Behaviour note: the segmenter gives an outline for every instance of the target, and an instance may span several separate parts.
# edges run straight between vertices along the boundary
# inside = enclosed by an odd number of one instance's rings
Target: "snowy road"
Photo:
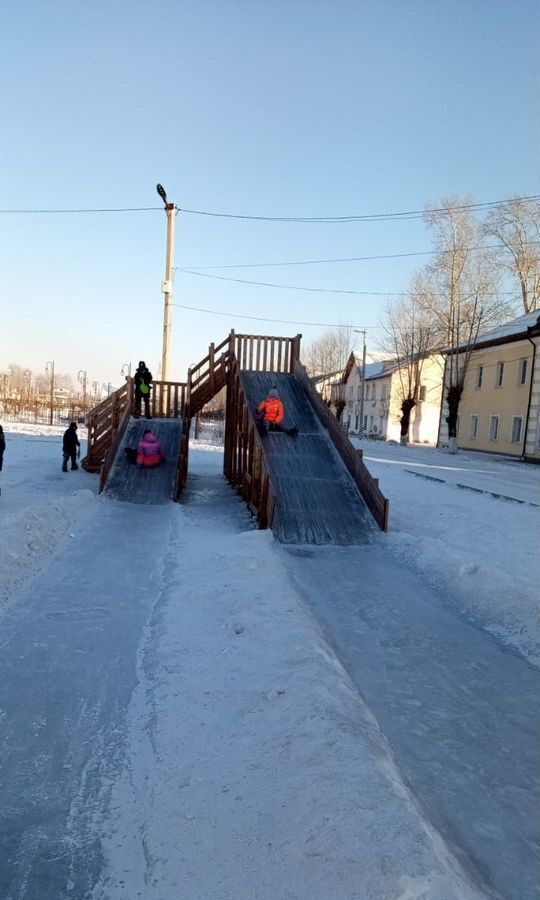
[[[540,673],[518,655],[458,615],[444,600],[444,590],[434,590],[390,556],[379,540],[378,545],[342,550],[295,548],[283,551],[295,577],[296,587],[316,611],[336,652],[383,729],[400,769],[433,824],[482,886],[509,900],[538,900],[538,875],[540,786],[537,771],[540,725],[538,718]]]
[[[183,505],[138,506],[94,498],[95,480],[80,471],[59,479],[57,441],[10,440],[9,468],[3,473],[0,576],[9,596],[0,617],[0,900],[237,900],[242,898],[305,900],[538,900],[538,670],[466,615],[456,587],[456,560],[497,558],[486,607],[500,624],[500,608],[516,606],[516,583],[524,604],[513,609],[517,624],[532,621],[537,510],[413,478],[392,465],[393,531],[360,548],[282,548],[266,533],[254,532],[244,505],[221,477],[222,454],[193,449],[189,485]],[[407,551],[410,540],[432,548],[438,566],[422,569]]]

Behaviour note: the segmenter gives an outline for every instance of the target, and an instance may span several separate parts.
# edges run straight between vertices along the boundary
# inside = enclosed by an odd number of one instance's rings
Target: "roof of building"
[[[530,313],[521,315],[504,324],[488,330],[479,335],[476,342],[476,345],[502,341],[506,338],[514,339],[518,336],[526,336],[527,331],[540,322],[540,309]]]
[[[474,343],[474,348],[478,348],[507,343],[525,338],[527,337],[530,330],[535,328],[537,333],[540,331],[540,309],[527,314],[524,314],[498,326],[489,329],[479,335]],[[461,350],[465,350],[469,344],[465,342],[459,345]],[[446,354],[452,351],[452,347],[446,347],[442,352]]]

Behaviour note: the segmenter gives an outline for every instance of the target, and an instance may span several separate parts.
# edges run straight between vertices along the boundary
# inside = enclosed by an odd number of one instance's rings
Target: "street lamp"
[[[81,384],[83,388],[83,415],[86,419],[86,406],[87,384],[87,370],[79,370],[78,375],[78,379]]]
[[[363,344],[362,367],[362,379],[361,396],[360,419],[360,423],[359,436],[361,440],[364,436],[364,420],[365,398],[365,381],[366,359],[366,329],[353,329],[353,331],[363,335]]]
[[[54,395],[54,383],[55,361],[49,361],[46,363],[45,372],[50,374],[51,378],[50,395],[50,425],[54,424],[53,423]]]
[[[94,394],[94,398],[97,399],[98,395],[99,383],[98,381],[92,381],[92,386]]]
[[[165,279],[162,283],[161,289],[164,295],[164,315],[161,377],[163,381],[167,381],[169,376],[169,365],[170,343],[172,331],[173,285],[174,259],[175,231],[175,218],[177,210],[175,203],[168,203],[166,191],[161,184],[157,184],[156,189],[158,194],[163,201],[167,217],[167,236],[166,259]]]
[[[131,362],[123,364],[121,371],[121,375],[127,378],[131,377],[132,366]]]

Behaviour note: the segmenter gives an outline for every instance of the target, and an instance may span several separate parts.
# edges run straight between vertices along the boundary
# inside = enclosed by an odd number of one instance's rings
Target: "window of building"
[[[360,416],[356,415],[355,420],[355,432],[358,432],[359,421],[359,417]]]
[[[458,414],[456,420],[456,437],[460,436],[459,435],[460,425],[460,414]]]
[[[471,439],[476,439],[478,435],[479,416],[476,414],[472,414],[470,421],[470,435],[469,435]]]
[[[523,422],[523,418],[520,416],[514,416],[512,420],[512,432],[511,443],[519,443],[522,438]]]
[[[369,399],[370,395],[370,382],[366,383],[365,394],[365,398],[368,399]]]
[[[360,400],[361,398],[361,385],[360,383],[357,387],[357,398],[355,399]]]
[[[353,398],[353,386],[351,385],[350,384],[347,388],[347,399],[350,400]]]
[[[522,359],[519,363],[519,385],[525,385],[527,380],[527,369],[528,359]]]
[[[496,387],[500,387],[503,385],[504,373],[504,362],[498,362],[496,368]]]
[[[377,398],[377,384],[375,383],[373,383],[372,388],[372,399],[374,402]]]
[[[368,417],[366,416],[368,415],[364,416],[364,422],[363,426],[365,432],[367,429]]]
[[[483,384],[484,367],[482,366],[478,366],[477,371],[476,389],[481,389]]]
[[[420,402],[425,401],[426,397],[426,386],[424,385],[420,385],[419,392],[419,398],[418,398]]]
[[[498,416],[490,416],[490,440],[494,441],[498,440],[499,431],[500,417]]]

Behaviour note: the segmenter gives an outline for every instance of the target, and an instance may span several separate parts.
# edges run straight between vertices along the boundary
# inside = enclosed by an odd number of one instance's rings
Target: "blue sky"
[[[538,42],[540,7],[536,0],[385,0],[381,2],[296,0],[129,1],[3,0],[0,27],[1,141],[1,208],[16,209],[158,206],[155,184],[160,181],[176,204],[199,210],[285,216],[345,215],[418,209],[451,194],[470,195],[479,202],[540,191]],[[143,358],[156,370],[161,356],[165,215],[160,211],[121,214],[0,216],[0,371],[13,361],[40,371],[50,358],[63,373],[87,369],[89,378],[118,383],[121,364]],[[177,223],[177,266],[199,266],[369,255],[429,249],[429,237],[420,221],[328,225],[243,222],[180,214]],[[324,329],[251,322],[240,315],[369,326],[373,342],[384,298],[280,291],[176,273],[175,302],[238,315],[217,317],[175,308],[172,375],[183,380],[187,366],[205,355],[210,340],[220,341],[232,326],[238,331],[316,336]],[[413,259],[238,270],[221,274],[262,281],[345,290],[400,291],[421,260]]]

